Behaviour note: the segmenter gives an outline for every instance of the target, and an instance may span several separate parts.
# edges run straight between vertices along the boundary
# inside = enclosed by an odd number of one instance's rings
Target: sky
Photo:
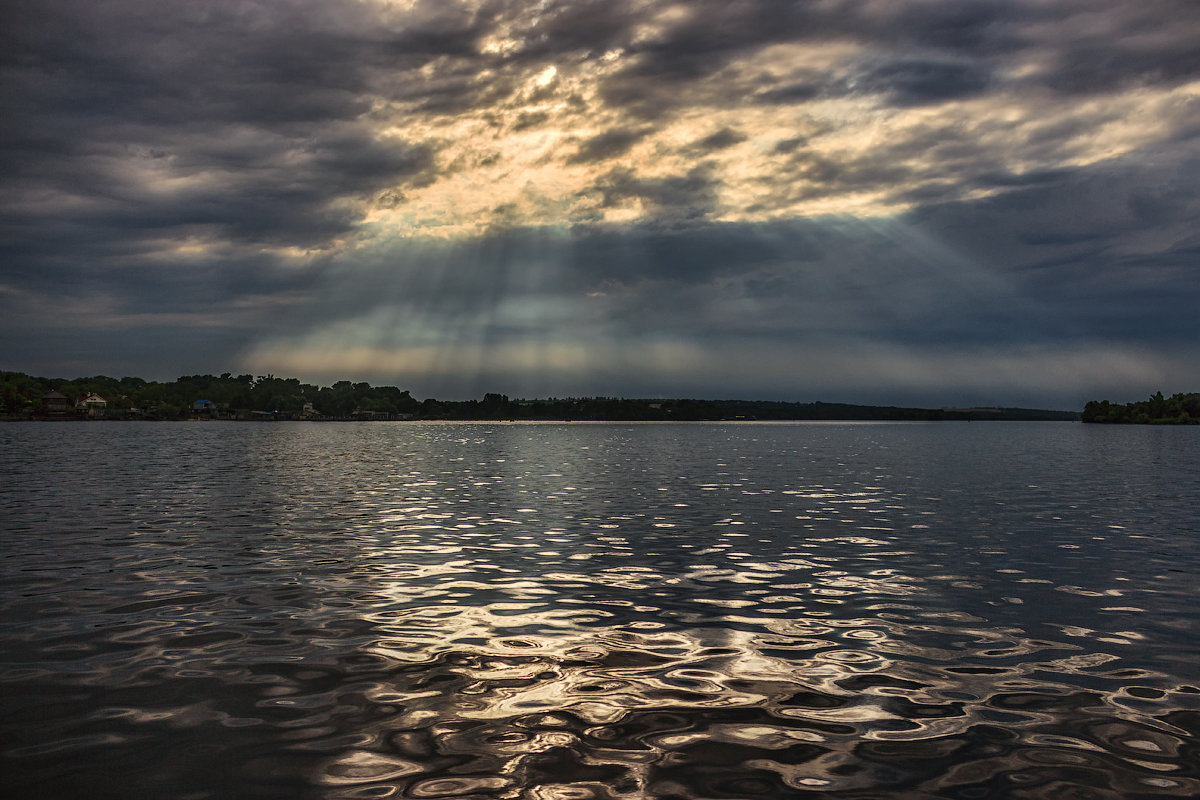
[[[993,405],[1078,409],[1087,399],[1138,400],[1154,392],[1200,391],[1200,3],[1190,0],[367,0],[0,0],[0,368],[65,379],[98,374],[165,380],[198,373],[271,374],[323,385],[342,379],[400,386],[419,398],[592,396],[737,398],[946,406]]]

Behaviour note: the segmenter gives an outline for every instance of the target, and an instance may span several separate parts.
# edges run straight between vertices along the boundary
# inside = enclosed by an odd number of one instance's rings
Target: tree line
[[[393,386],[373,387],[369,384],[340,381],[329,387],[306,384],[295,378],[230,374],[182,376],[173,382],[148,381],[135,377],[114,378],[102,375],[67,380],[36,377],[16,372],[0,372],[0,400],[7,415],[37,414],[43,407],[43,399],[48,392],[57,391],[73,401],[93,393],[107,400],[106,416],[141,415],[164,418],[186,418],[195,415],[197,401],[210,401],[204,413],[241,411],[273,414],[283,418],[301,416],[307,403],[329,416],[348,417],[355,413],[397,415],[416,412],[420,405],[409,393]]]
[[[1083,411],[1082,421],[1090,423],[1129,424],[1200,424],[1200,393],[1177,393],[1165,398],[1161,391],[1157,392],[1146,400],[1122,404],[1114,404],[1107,400],[1087,402]]]
[[[17,372],[0,372],[0,412],[8,419],[47,417],[45,395],[57,391],[69,401],[72,415],[76,401],[94,393],[105,400],[104,418],[181,419],[201,417],[295,419],[565,420],[594,421],[719,420],[1078,420],[1079,413],[1011,408],[967,409],[931,409],[815,402],[811,403],[743,400],[633,399],[611,397],[512,399],[503,394],[487,393],[481,400],[445,401],[430,398],[419,400],[395,386],[373,386],[365,382],[339,381],[323,388],[294,378],[226,374],[182,376],[173,382],[156,382],[134,377],[114,378],[102,375],[67,380],[36,377]]]

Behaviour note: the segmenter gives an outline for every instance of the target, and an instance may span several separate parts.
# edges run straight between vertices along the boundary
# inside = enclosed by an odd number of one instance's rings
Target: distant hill
[[[667,421],[672,420],[871,420],[948,421],[985,420],[1077,420],[1081,415],[1072,412],[1011,408],[930,409],[817,402],[797,403],[771,401],[593,397],[583,398],[514,399],[490,392],[482,400],[442,401],[431,398],[420,401],[395,386],[373,386],[364,382],[339,381],[326,388],[304,383],[295,378],[225,374],[183,376],[173,382],[153,382],[134,377],[112,378],[104,375],[72,379],[41,378],[17,372],[0,372],[0,414],[9,419],[85,417],[115,419],[298,419],[327,420],[362,419]]]

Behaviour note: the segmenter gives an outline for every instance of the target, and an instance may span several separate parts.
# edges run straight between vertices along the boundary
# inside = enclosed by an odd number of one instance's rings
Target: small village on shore
[[[74,400],[56,390],[51,390],[41,397],[41,408],[28,415],[35,419],[50,420],[130,420],[183,419],[177,414],[163,415],[156,406],[140,408],[129,405],[124,397],[112,404],[104,397],[93,392],[78,397]],[[305,403],[298,417],[274,411],[261,411],[245,409],[232,409],[209,399],[201,398],[192,402],[187,418],[198,420],[265,420],[288,419],[324,419],[311,402]],[[357,409],[351,415],[337,418],[353,420],[411,418],[411,415],[396,415]]]

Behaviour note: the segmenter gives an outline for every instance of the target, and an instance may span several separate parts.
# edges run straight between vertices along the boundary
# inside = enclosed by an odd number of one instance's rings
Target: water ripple
[[[5,788],[18,795],[352,798],[772,798],[810,796],[1015,797],[1187,797],[1200,795],[1200,626],[1192,601],[1199,558],[1190,539],[1195,513],[1152,488],[1163,475],[1197,477],[1195,441],[1157,443],[1144,460],[1125,431],[1100,441],[1078,426],[67,425],[11,427],[0,495],[5,534],[0,553],[0,674]],[[70,465],[51,483],[39,467],[48,462]]]

